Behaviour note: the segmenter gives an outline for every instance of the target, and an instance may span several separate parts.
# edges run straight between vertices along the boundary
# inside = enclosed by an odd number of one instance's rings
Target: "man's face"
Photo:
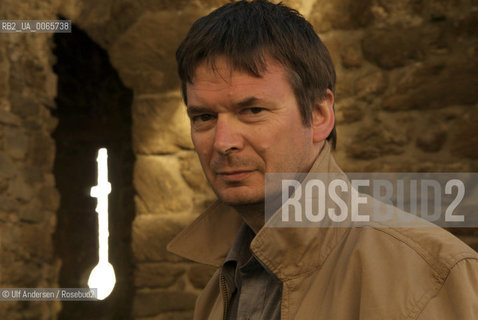
[[[239,205],[256,203],[264,201],[264,181],[266,172],[308,172],[312,165],[319,151],[317,144],[313,140],[313,131],[311,127],[304,126],[295,96],[286,76],[286,70],[273,60],[269,59],[266,70],[260,79],[243,72],[233,71],[224,59],[217,59],[216,64],[217,69],[213,71],[208,64],[204,63],[197,68],[193,82],[187,85],[188,114],[191,121],[191,132],[192,140],[207,178],[218,197],[229,205]]]

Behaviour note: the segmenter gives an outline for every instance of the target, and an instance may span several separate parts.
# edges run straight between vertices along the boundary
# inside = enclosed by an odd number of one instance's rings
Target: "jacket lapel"
[[[234,209],[225,205],[219,201],[217,201],[202,214],[190,225],[176,236],[168,245],[167,250],[173,253],[193,261],[213,266],[218,267],[223,263],[227,253],[237,233],[242,222],[242,219]]]

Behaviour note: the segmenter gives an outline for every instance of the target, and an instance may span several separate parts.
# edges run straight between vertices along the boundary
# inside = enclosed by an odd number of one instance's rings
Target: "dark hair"
[[[326,88],[335,93],[335,72],[333,64],[327,49],[313,29],[312,25],[298,12],[282,4],[274,4],[264,0],[247,1],[243,0],[226,4],[207,15],[195,21],[176,53],[179,76],[181,80],[184,100],[187,105],[186,83],[192,83],[197,67],[206,60],[215,70],[215,58],[224,56],[235,70],[247,72],[259,78],[266,68],[265,59],[268,55],[278,61],[286,70],[290,84],[297,99],[304,125],[310,126],[312,117],[312,109],[315,102],[326,97]],[[336,131],[335,126],[327,138],[335,148],[336,143]]]

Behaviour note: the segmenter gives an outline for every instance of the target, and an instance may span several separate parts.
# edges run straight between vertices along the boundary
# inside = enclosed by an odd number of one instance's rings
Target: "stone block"
[[[57,127],[59,122],[59,119],[55,117],[51,116],[44,116],[43,119],[43,127],[46,132],[52,134]],[[45,108],[43,108],[43,113],[50,112]]]
[[[155,291],[141,292],[136,292],[133,304],[133,317],[144,317],[158,315],[162,313],[177,311],[192,311],[194,308],[196,298],[196,294],[187,292],[162,290],[153,290]]]
[[[12,113],[5,110],[1,110],[0,108],[0,124],[10,125],[15,126],[19,126],[21,122],[20,118],[15,115]]]
[[[356,159],[368,160],[388,155],[397,155],[404,152],[404,147],[409,141],[407,134],[403,128],[391,127],[375,124],[368,124],[359,127],[351,142],[347,146],[343,146],[346,150],[347,156]]]
[[[192,200],[195,212],[202,212],[214,202],[217,198],[215,194],[208,183],[203,171],[196,153],[192,151],[186,151],[178,154],[178,158],[180,163],[181,173],[182,176],[188,185],[193,191]]]
[[[197,7],[196,1],[192,0],[164,0],[160,1],[152,0],[142,0],[140,3],[144,11],[150,11],[169,10],[173,11],[174,10],[184,10],[184,8]],[[123,0],[122,3],[135,3],[135,0]],[[208,1],[200,0],[201,4]],[[116,2],[113,2],[113,9],[116,4]],[[222,4],[224,1],[222,0]]]
[[[18,212],[20,209],[20,204],[17,200],[12,197],[0,194],[0,211],[5,212]]]
[[[27,131],[38,131],[42,129],[41,124],[38,117],[34,119],[30,118],[28,119],[23,121],[22,124],[23,129]]]
[[[51,186],[51,187],[55,186],[55,176],[51,173],[45,173],[43,174],[44,180],[44,185],[47,186]],[[29,180],[29,174],[27,174],[26,173],[27,181],[31,181]]]
[[[44,221],[46,217],[46,212],[42,207],[41,202],[36,199],[21,208],[19,212],[19,217],[21,221],[35,223],[39,223]]]
[[[52,85],[56,85],[56,79],[53,72],[49,68],[45,68],[45,64],[50,63],[43,56],[43,51],[49,50],[48,45],[42,38],[37,38],[32,41],[26,41],[24,48],[30,51],[37,49],[37,52],[23,55],[17,64],[13,65],[12,72],[18,72],[15,76],[23,75],[26,86],[31,90],[31,97],[34,97],[34,100],[39,102],[48,99],[52,99],[56,93]],[[37,106],[41,106],[40,102]]]
[[[0,97],[4,98],[9,96],[10,90],[9,86],[10,68],[8,59],[5,48],[6,47],[6,43],[2,43],[0,40],[0,48],[1,46],[0,53]],[[2,117],[0,113],[0,115],[0,124]]]
[[[178,155],[179,163],[180,163],[181,173],[185,180],[191,188],[196,191],[202,192],[206,192],[211,189],[209,188],[207,180],[204,174],[198,157],[196,153],[192,151],[179,153]]]
[[[21,129],[14,127],[6,126],[4,130],[5,152],[13,159],[20,160],[24,159],[28,150],[29,139],[27,135]]]
[[[30,166],[26,165],[21,168],[22,173],[25,178],[26,183],[30,185],[34,185],[43,183],[45,180],[45,173],[37,167]]]
[[[55,211],[59,208],[60,204],[60,195],[58,191],[55,187],[51,187],[45,186],[38,191],[38,198],[39,198],[41,202],[42,208],[48,210]]]
[[[478,10],[475,3],[474,9],[465,12],[461,12],[457,15],[452,24],[451,23],[446,27],[450,28],[446,31],[450,31],[454,41],[458,37],[471,37],[472,39],[476,39],[476,35],[478,32],[478,19],[477,14]]]
[[[336,112],[336,124],[350,124],[362,120],[364,116],[363,107],[364,109],[364,103],[354,98],[344,99],[337,102],[335,106]]]
[[[11,104],[11,109],[14,114],[24,119],[29,117],[33,118],[38,116],[39,114],[40,107],[39,103],[27,97],[17,93],[12,93],[10,102]]]
[[[6,178],[10,178],[16,175],[16,169],[14,164],[8,155],[4,152],[0,150],[0,177]]]
[[[343,46],[340,52],[341,61],[342,65],[346,68],[357,68],[361,66],[362,64],[362,55],[360,46],[356,44],[348,44],[350,45]]]
[[[22,224],[22,235],[20,241],[20,243],[23,247],[25,251],[29,253],[29,255],[35,258],[35,260],[45,262],[50,262],[53,257],[53,246],[51,234],[52,230],[46,230],[43,226],[39,225],[27,224]]]
[[[160,1],[154,0],[146,0],[136,1],[132,0],[112,1],[104,1],[86,0],[79,4],[70,3],[70,5],[62,3],[62,11],[64,15],[77,22],[81,28],[87,31],[90,37],[104,48],[108,49],[125,32],[140,18],[146,13],[164,10],[169,10],[172,12],[183,10],[186,8],[191,9],[199,7],[199,2],[191,0],[164,0]]]
[[[334,33],[330,33],[328,34],[320,35],[320,37],[322,41],[327,48],[331,57],[334,66],[338,66],[340,62],[340,53],[342,48],[342,44]]]
[[[85,0],[81,2],[69,1],[62,1],[60,8],[60,13],[72,20],[82,29],[86,31],[91,38],[97,43],[104,48],[107,48],[116,37],[122,33],[118,31],[117,20],[121,21],[123,20],[122,16],[116,12],[116,16],[112,18],[112,6],[117,1],[103,1]]]
[[[30,185],[26,183],[23,176],[19,175],[17,175],[11,182],[9,188],[7,192],[9,194],[16,199],[22,202],[26,202],[30,201],[33,197],[34,195],[34,191]]]
[[[55,145],[54,141],[50,136],[40,132],[31,135],[28,154],[29,164],[40,168],[46,171],[51,171],[53,167],[54,160],[55,154]]]
[[[164,261],[175,262],[184,261],[184,259],[167,251],[166,246],[178,233],[191,223],[194,218],[192,215],[169,215],[165,216],[159,215],[138,215],[133,222],[132,241],[133,254],[136,262],[166,262]]]
[[[420,131],[419,136],[416,141],[416,146],[422,150],[426,152],[437,152],[441,150],[447,138],[447,133],[444,129],[440,128],[436,128],[434,125],[430,128],[423,128]]]
[[[0,97],[0,110],[3,110],[9,112],[11,108],[10,105],[10,101],[8,99]]]
[[[136,154],[162,154],[173,153],[185,149],[192,149],[193,147],[190,137],[190,130],[189,119],[187,116],[186,109],[178,92],[166,95],[144,96],[136,96],[133,106],[133,146]]]
[[[365,97],[377,96],[382,94],[386,90],[388,86],[388,77],[384,72],[380,71],[374,71],[359,78],[355,81],[355,91],[358,96]]]
[[[125,85],[134,89],[136,94],[163,92],[178,89],[180,83],[176,72],[175,51],[194,21],[205,13],[198,10],[182,10],[174,11],[166,11],[148,12],[141,16],[136,23],[129,28],[110,48],[109,53],[112,63],[118,71]]]
[[[215,272],[216,268],[209,266],[196,264],[191,266],[188,272],[188,278],[195,288],[202,289],[204,288]]]
[[[427,63],[421,67],[415,68],[403,75],[401,80],[396,86],[396,92],[384,97],[382,104],[382,108],[387,111],[410,110],[427,110],[441,108],[451,105],[474,104],[478,101],[478,92],[472,84],[475,80],[478,73],[478,63],[474,61],[465,62],[458,59],[446,59],[450,61],[431,62]]]
[[[26,260],[31,261],[36,261],[37,263],[50,262],[53,256],[53,246],[51,237],[51,233],[49,230],[45,230],[42,226],[34,224],[22,223],[10,226],[7,231],[3,236],[2,245],[14,252],[16,257],[21,257]]]
[[[319,32],[324,32],[333,29],[356,29],[368,26],[373,20],[373,16],[371,10],[372,0],[357,1],[353,0],[338,0],[336,1],[316,0],[310,15],[309,19]]]
[[[478,136],[477,132],[478,114],[478,106],[477,105],[470,107],[469,111],[462,115],[462,117],[457,121],[454,132],[451,138],[451,152],[458,157],[462,157],[470,159],[478,159]]]
[[[356,73],[349,72],[345,72],[338,75],[339,79],[341,80],[337,82],[336,87],[335,93],[336,97],[336,100],[339,101],[344,98],[353,97],[355,92],[354,93],[355,88],[354,88],[357,75],[356,74]]]
[[[214,9],[219,7],[229,2],[230,1],[224,0],[201,0],[200,3],[203,8],[206,8],[210,10],[211,11]],[[286,0],[286,1],[283,2],[291,2]]]
[[[42,278],[42,267],[39,263],[18,260],[14,260],[9,263],[4,265],[2,269],[2,285],[7,286],[11,286],[27,288],[33,288],[37,287]]]
[[[469,163],[464,162],[459,160],[460,161],[452,162],[452,161],[441,163],[437,161],[437,159],[428,160],[416,162],[408,161],[409,163],[406,165],[401,165],[399,171],[418,172],[471,172],[470,168]],[[388,170],[389,172],[392,170]]]
[[[1,4],[5,3],[5,6],[1,8],[5,11],[1,14],[5,14],[13,19],[33,19],[40,16],[44,17],[44,19],[55,19],[55,15],[52,11],[55,5],[57,0],[50,0],[30,2],[26,2],[18,3],[11,1],[6,0]]]
[[[181,175],[179,162],[177,158],[173,156],[138,156],[134,169],[133,181],[139,200],[143,203],[142,206],[147,209],[147,213],[155,213],[164,214],[169,212],[174,213],[185,213],[190,212],[193,206],[192,199],[192,191],[187,185]]]
[[[9,183],[7,179],[8,178],[6,178],[2,176],[0,176],[0,194],[4,193],[8,188]]]
[[[146,288],[165,288],[170,286],[175,283],[178,279],[185,271],[184,267],[180,266],[176,264],[168,263],[137,263],[134,273],[134,283],[135,287]]]
[[[376,29],[372,30],[365,35],[362,41],[362,49],[365,58],[371,62],[376,64],[382,68],[387,69],[391,69],[403,66],[414,60],[421,60],[424,56],[423,37],[425,37],[424,32],[421,28],[402,28],[397,26],[384,29]]]

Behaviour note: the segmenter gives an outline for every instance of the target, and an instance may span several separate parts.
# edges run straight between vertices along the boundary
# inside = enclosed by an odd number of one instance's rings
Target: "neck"
[[[249,204],[234,206],[234,208],[239,214],[247,225],[257,234],[264,225],[264,202]]]

